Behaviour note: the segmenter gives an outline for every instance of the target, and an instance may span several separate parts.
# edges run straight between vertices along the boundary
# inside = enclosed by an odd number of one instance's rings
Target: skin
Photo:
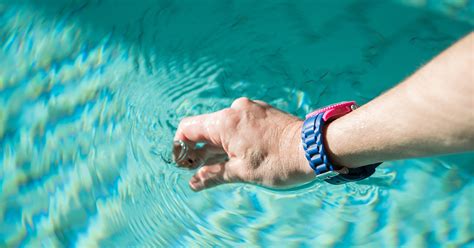
[[[326,145],[331,162],[342,167],[353,168],[384,161],[470,151],[474,151],[474,33],[470,33],[431,61],[397,86],[354,111],[328,124],[324,132]],[[185,118],[180,122],[174,140],[184,140],[192,149],[197,142],[207,143],[204,147],[190,152],[189,161],[178,162],[178,166],[186,167],[192,169],[196,167],[195,159],[199,157],[204,158],[204,164],[190,180],[189,185],[195,192],[224,183],[241,182],[254,183],[274,188],[285,187],[314,180],[315,175],[304,156],[300,135],[303,120],[272,107],[262,101],[239,98],[229,108],[213,113]]]

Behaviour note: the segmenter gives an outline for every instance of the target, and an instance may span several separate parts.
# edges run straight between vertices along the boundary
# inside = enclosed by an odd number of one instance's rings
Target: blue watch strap
[[[316,115],[312,116],[305,120],[302,129],[302,141],[305,154],[311,168],[315,171],[317,178],[322,179],[331,184],[339,184],[361,180],[370,176],[375,172],[375,168],[382,163],[373,164],[356,168],[348,168],[348,174],[340,174],[336,171],[334,166],[329,162],[323,140],[323,129],[325,122],[323,119],[324,112],[323,112]]]
[[[309,118],[304,122],[302,132],[302,138],[305,155],[311,167],[315,172],[317,174],[321,174],[331,170],[331,166],[327,158],[325,151],[323,139],[322,135],[323,119],[322,120],[323,114],[319,114]]]

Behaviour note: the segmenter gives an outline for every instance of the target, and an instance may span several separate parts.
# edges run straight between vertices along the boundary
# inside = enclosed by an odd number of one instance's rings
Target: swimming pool
[[[232,246],[317,247],[434,247],[448,245],[469,247],[473,245],[474,154],[385,162],[370,179],[347,185],[314,184],[304,189],[277,191],[241,184],[226,185],[197,193],[192,192],[186,184],[193,173],[177,169],[167,161],[175,128],[182,117],[214,111],[226,107],[236,98],[242,96],[263,100],[299,116],[318,106],[350,99],[365,103],[401,80],[473,28],[473,1],[369,1],[165,1],[116,2],[108,1],[0,1],[0,217],[0,246],[33,246],[125,247],[130,246],[183,247]]]

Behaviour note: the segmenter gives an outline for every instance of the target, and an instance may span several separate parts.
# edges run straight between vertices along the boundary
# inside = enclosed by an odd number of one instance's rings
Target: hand
[[[175,136],[175,140],[182,140],[192,147],[201,142],[207,144],[198,153],[204,160],[204,164],[188,183],[193,190],[198,191],[224,183],[241,182],[249,182],[271,187],[282,187],[309,181],[314,178],[314,173],[306,160],[300,139],[302,122],[301,120],[287,113],[281,111],[261,101],[252,101],[246,98],[238,98],[230,107],[214,113],[185,118],[181,121]],[[181,162],[178,166],[194,169],[193,160]]]

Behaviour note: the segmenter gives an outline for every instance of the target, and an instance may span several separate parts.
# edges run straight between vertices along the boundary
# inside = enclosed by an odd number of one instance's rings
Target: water
[[[473,245],[474,154],[469,154],[383,163],[372,178],[358,183],[343,185],[314,184],[308,188],[285,191],[275,191],[251,185],[238,184],[226,185],[198,193],[192,192],[186,184],[193,172],[178,169],[166,161],[175,129],[181,117],[214,111],[226,107],[238,96],[260,99],[299,116],[318,106],[345,100],[354,100],[365,103],[407,76],[432,57],[471,30],[474,22],[472,1],[430,1],[425,5],[418,1],[163,1],[118,2],[100,1],[3,1],[0,5],[0,246],[90,247],[163,246],[169,247],[244,246],[306,247],[315,246],[340,247],[352,246],[375,247],[434,247],[445,245],[468,247]]]

